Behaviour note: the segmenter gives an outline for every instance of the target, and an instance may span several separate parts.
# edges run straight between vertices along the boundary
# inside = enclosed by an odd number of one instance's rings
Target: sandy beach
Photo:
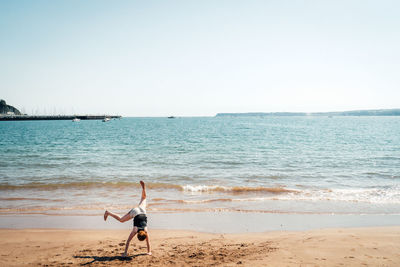
[[[92,265],[122,266],[129,265],[152,266],[263,266],[400,266],[400,227],[380,227],[378,228],[343,228],[292,232],[288,231],[281,231],[245,234],[213,234],[187,231],[157,230],[151,230],[152,256],[143,255],[146,251],[145,244],[134,239],[129,250],[129,257],[124,258],[120,256],[124,248],[124,244],[129,232],[125,230],[83,230],[41,229],[0,229],[0,247],[1,253],[0,266],[69,266]]]

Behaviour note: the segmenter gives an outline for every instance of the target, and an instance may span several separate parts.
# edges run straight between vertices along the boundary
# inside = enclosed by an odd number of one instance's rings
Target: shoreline
[[[320,229],[337,228],[383,227],[387,227],[400,226],[400,214],[392,215],[349,215],[327,214],[286,214],[264,213],[220,212],[199,212],[169,213],[156,212],[148,214],[149,221],[148,225],[150,229],[160,229],[194,231],[208,233],[226,234],[235,233],[256,233],[274,231],[304,231]],[[104,230],[132,229],[132,220],[121,223],[110,217],[105,223],[102,214],[89,216],[81,215],[10,215],[2,214],[0,217],[0,229],[63,229]],[[122,211],[116,214],[123,215]]]
[[[154,230],[150,231],[153,256],[142,255],[146,252],[145,244],[133,239],[128,252],[128,257],[121,257],[129,230],[88,230],[44,229],[0,229],[0,249],[2,253],[0,260],[0,266],[72,266],[105,264],[109,266],[129,266],[136,264],[143,266],[296,266],[304,265],[309,266],[398,266],[400,262],[399,244],[400,236],[400,226],[395,227],[339,228],[305,231],[281,231],[258,233],[224,234],[215,234],[181,230]]]

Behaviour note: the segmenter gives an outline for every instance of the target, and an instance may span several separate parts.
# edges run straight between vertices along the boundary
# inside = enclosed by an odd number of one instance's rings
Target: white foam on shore
[[[380,188],[372,188],[364,189],[358,188],[340,189],[318,190],[313,190],[307,189],[302,191],[298,194],[290,194],[281,196],[277,196],[276,199],[283,200],[293,200],[330,201],[357,202],[369,203],[378,204],[400,204],[400,188],[395,186],[393,187],[384,189]]]
[[[205,193],[212,194],[224,193],[227,194],[239,194],[244,195],[249,194],[259,194],[256,197],[252,196],[240,198],[232,198],[232,201],[252,201],[275,200],[295,201],[299,200],[308,201],[333,201],[354,202],[358,202],[380,204],[400,204],[400,186],[395,186],[383,188],[344,188],[322,189],[308,188],[296,189],[281,187],[273,187],[269,188],[265,187],[235,187],[219,186],[197,185],[187,185],[182,186],[184,193],[199,194]],[[212,197],[208,200],[200,200],[203,202],[212,201]]]
[[[201,192],[208,192],[213,191],[219,188],[222,189],[228,189],[228,187],[217,186],[199,185],[185,185],[183,186],[182,187],[184,192],[198,193]]]

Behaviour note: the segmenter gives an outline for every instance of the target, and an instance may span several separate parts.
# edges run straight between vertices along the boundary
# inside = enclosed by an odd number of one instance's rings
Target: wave
[[[84,189],[91,188],[128,188],[132,187],[136,188],[140,188],[140,184],[137,182],[100,182],[94,181],[96,182],[81,182],[59,183],[32,183],[17,185],[4,184],[0,184],[0,190],[20,190],[33,189],[44,190],[78,188]],[[163,183],[146,183],[146,187],[150,189],[168,189],[183,190],[181,186],[173,184]]]
[[[159,208],[149,208],[147,212],[154,213],[176,213],[199,212],[226,212],[249,213],[280,214],[315,214],[338,215],[383,215],[400,215],[398,212],[372,211],[337,211],[333,212],[329,210],[309,211],[296,210],[262,209],[252,209],[228,207],[172,207],[163,207]],[[96,206],[74,206],[72,207],[42,207],[20,208],[0,208],[0,216],[5,215],[31,215],[33,214],[38,215],[66,216],[102,216],[105,208]],[[130,209],[126,206],[116,206],[112,207],[106,207],[122,214]]]
[[[254,186],[256,187],[239,186],[199,185],[182,185],[170,183],[146,183],[147,188],[161,193],[160,197],[152,199],[155,202],[171,203],[174,201],[162,194],[177,194],[173,191],[182,192],[174,197],[178,203],[184,203],[190,201],[196,201],[192,203],[222,202],[235,201],[268,201],[272,200],[289,201],[333,201],[354,202],[392,204],[400,204],[400,187],[396,185],[388,186],[361,188],[312,188],[305,186],[296,186],[296,189],[288,188],[284,186],[270,187]],[[76,189],[81,190],[82,194],[86,194],[85,190],[106,190],[111,189],[114,191],[131,190],[132,188],[135,190],[141,189],[139,183],[135,182],[72,182],[70,183],[52,183],[48,184],[40,183],[33,183],[17,185],[4,184],[0,184],[0,191],[27,190],[31,191],[40,190],[49,191],[62,189],[63,190]],[[24,197],[14,196],[0,198],[0,201],[54,201],[44,198],[37,198],[34,194],[30,199],[23,191]],[[205,195],[200,198],[207,198],[204,200],[193,199],[189,200],[180,200],[186,198],[185,195]]]
[[[295,193],[299,191],[292,189],[287,189],[283,187],[247,187],[235,186],[231,187],[225,186],[193,185],[182,185],[166,183],[146,183],[146,187],[149,189],[162,190],[164,189],[175,190],[186,192],[222,192],[238,194],[243,193],[261,192],[277,194],[286,193]],[[71,182],[69,183],[31,183],[18,185],[0,184],[0,190],[18,190],[33,189],[44,190],[78,188],[86,189],[89,188],[128,188],[132,187],[136,188],[140,188],[139,183],[135,182]]]
[[[148,206],[150,207],[155,206],[159,206],[173,204],[201,204],[217,202],[225,202],[242,201],[238,199],[228,198],[219,198],[213,199],[193,200],[173,199],[164,199],[161,198],[156,200],[152,199],[152,201],[156,201],[156,203],[149,203]],[[243,201],[251,201],[248,199],[243,199]]]
[[[252,209],[230,208],[162,208],[158,209],[154,208],[151,212],[160,212],[164,213],[167,212],[171,213],[200,212],[230,212],[249,213],[253,213],[276,214],[298,214],[311,215],[315,214],[326,215],[382,215],[400,215],[400,213],[381,212],[371,211],[362,211],[358,212],[354,211],[336,211],[334,212],[326,210],[316,211],[308,211],[292,210],[294,211],[286,210],[264,210]]]
[[[203,204],[215,202],[251,202],[274,201],[310,201],[315,202],[324,201],[335,202],[333,201],[360,203],[383,204],[400,204],[400,187],[395,186],[384,188],[360,188],[338,189],[312,189],[304,187],[300,190],[295,190],[278,187],[274,188],[262,187],[230,187],[208,186],[184,186],[184,192],[188,192],[194,194],[210,194],[206,199],[197,199],[193,200],[177,199],[156,199],[156,205],[170,204],[174,203],[191,204]],[[218,194],[211,194],[214,192],[226,192],[230,197],[220,198]],[[253,192],[261,193],[263,194],[253,194]]]
[[[104,203],[102,205],[94,204],[82,205],[78,205],[64,206],[66,205],[58,206],[41,206],[35,205],[37,206],[19,207],[0,207],[0,214],[15,213],[23,213],[21,214],[29,213],[49,211],[60,211],[64,212],[75,211],[96,211],[101,210],[104,212],[105,209],[112,210],[117,210],[127,212],[133,207],[129,205],[108,205]]]
[[[57,199],[39,198],[32,198],[14,197],[10,197],[8,198],[0,198],[0,201],[33,201],[38,201],[55,202],[63,202],[65,201],[61,199]]]
[[[220,186],[195,185],[185,185],[184,187],[183,185],[183,190],[187,192],[220,192],[243,193],[260,192],[277,194],[286,193],[296,193],[299,191],[292,189],[287,189],[283,187],[244,187],[236,186],[232,187]]]

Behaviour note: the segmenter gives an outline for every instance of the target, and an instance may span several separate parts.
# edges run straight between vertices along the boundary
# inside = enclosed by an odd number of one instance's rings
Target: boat
[[[79,122],[81,120],[79,118],[75,118],[71,121],[75,122]]]
[[[172,116],[169,116],[168,119],[174,119],[176,117]]]
[[[106,122],[110,121],[110,118],[105,117],[105,118],[101,121]]]

